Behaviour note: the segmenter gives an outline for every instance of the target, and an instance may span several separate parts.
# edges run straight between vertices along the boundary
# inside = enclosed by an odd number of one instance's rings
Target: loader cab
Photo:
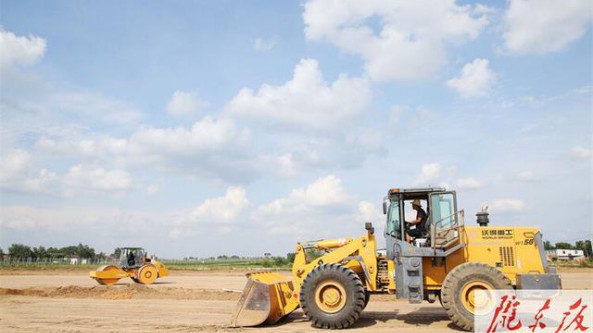
[[[143,248],[131,247],[125,247],[121,249],[120,256],[119,260],[120,264],[123,268],[134,268],[142,266],[144,262],[145,258],[145,252]]]
[[[447,246],[458,239],[457,230],[461,222],[457,210],[456,193],[453,191],[448,191],[444,188],[417,188],[415,189],[390,189],[383,203],[383,210],[387,218],[385,233],[388,257],[396,242],[406,242],[406,231],[408,227],[405,222],[416,218],[416,212],[411,210],[411,202],[414,200],[420,200],[423,208],[427,215],[427,219],[421,225],[423,232],[412,240],[411,244],[417,247],[422,247],[443,248]]]

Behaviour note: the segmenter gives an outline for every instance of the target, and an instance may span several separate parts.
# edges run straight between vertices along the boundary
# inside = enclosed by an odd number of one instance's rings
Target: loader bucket
[[[231,325],[235,327],[244,326],[255,326],[263,324],[272,325],[296,309],[299,303],[297,297],[293,295],[293,287],[292,282],[285,277],[277,273],[252,273],[247,275],[248,281],[238,302],[234,313],[231,320]]]

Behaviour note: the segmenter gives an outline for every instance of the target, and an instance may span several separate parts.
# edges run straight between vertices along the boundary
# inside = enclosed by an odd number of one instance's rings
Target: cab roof
[[[394,187],[396,188],[392,188],[386,193],[389,195],[399,193],[415,194],[413,193],[422,194],[426,194],[434,192],[443,192],[447,191],[447,189],[443,187],[429,187],[407,188],[400,188]]]
[[[431,193],[436,192],[445,192],[447,188],[441,187],[429,187],[427,188],[405,188],[407,189],[399,188],[391,188],[388,192],[388,196],[399,194],[404,194],[405,197],[413,197],[417,195],[420,196],[425,196]]]

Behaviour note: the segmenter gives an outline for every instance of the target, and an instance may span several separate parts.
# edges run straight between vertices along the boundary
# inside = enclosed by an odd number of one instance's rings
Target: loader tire
[[[350,269],[338,264],[324,264],[318,266],[304,279],[300,293],[300,304],[303,311],[309,320],[312,321],[313,325],[320,328],[339,329],[346,328],[352,325],[359,317],[365,305],[365,291],[362,283],[357,274]]]
[[[477,310],[474,301],[474,294],[478,290],[512,289],[511,282],[497,269],[484,263],[464,263],[454,268],[446,277],[443,283],[440,296],[443,307],[449,317],[456,326],[467,331],[473,331],[474,327],[474,314]],[[483,309],[493,305],[493,299],[490,299],[477,306]]]
[[[367,306],[370,300],[371,293],[367,291],[365,291],[365,297],[363,309],[364,310]]]

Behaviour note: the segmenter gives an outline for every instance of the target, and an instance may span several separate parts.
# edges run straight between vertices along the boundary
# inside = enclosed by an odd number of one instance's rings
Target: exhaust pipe
[[[482,227],[487,227],[489,223],[489,213],[487,212],[488,208],[488,205],[484,205],[481,210],[480,212],[476,213],[477,219],[477,223]]]

